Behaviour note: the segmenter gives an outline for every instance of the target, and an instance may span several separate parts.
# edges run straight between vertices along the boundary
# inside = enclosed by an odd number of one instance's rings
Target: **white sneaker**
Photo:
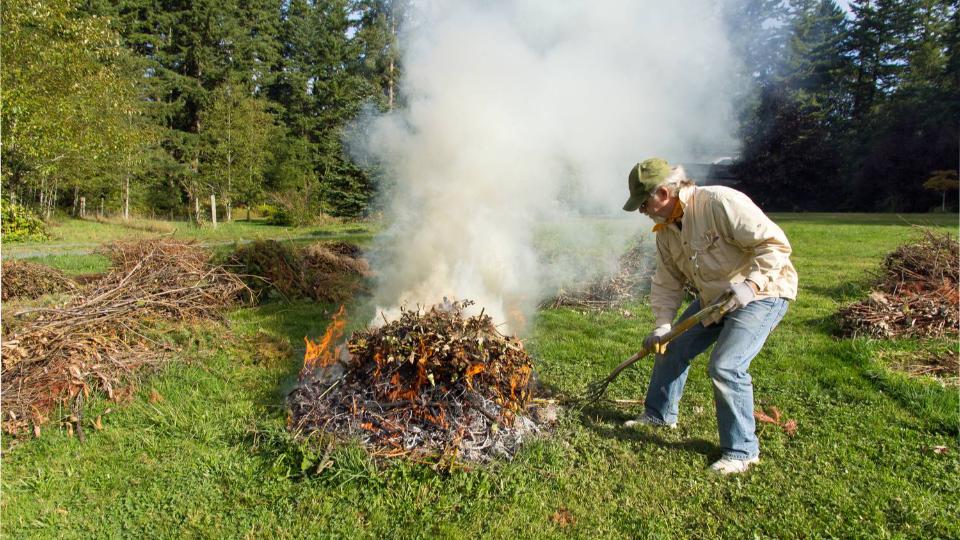
[[[736,474],[745,472],[753,465],[759,463],[760,459],[758,455],[756,457],[745,460],[741,460],[725,457],[724,457],[713,463],[710,467],[711,470],[716,473],[722,475]]]
[[[657,427],[665,427],[671,429],[677,428],[677,422],[667,423],[664,422],[651,416],[645,412],[636,418],[625,422],[624,426],[629,428],[641,425],[645,425]]]

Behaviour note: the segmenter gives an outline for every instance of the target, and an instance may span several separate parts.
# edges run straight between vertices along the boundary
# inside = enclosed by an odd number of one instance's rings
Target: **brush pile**
[[[118,398],[118,387],[138,368],[159,363],[164,357],[157,344],[146,337],[155,321],[218,317],[221,309],[238,302],[249,291],[235,275],[210,263],[210,253],[194,244],[167,240],[153,240],[134,243],[118,243],[106,248],[105,253],[114,262],[111,271],[81,296],[75,298],[62,307],[27,309],[13,315],[17,317],[2,345],[2,388],[3,430],[16,435],[32,424],[36,434],[55,406],[73,401],[76,416],[81,401],[93,389],[99,389],[112,399]]]
[[[342,352],[314,354],[309,348],[299,387],[290,394],[292,428],[303,433],[319,431],[357,440],[379,457],[439,455],[480,462],[499,457],[511,457],[524,439],[537,431],[537,424],[528,417],[532,363],[519,340],[499,333],[488,315],[466,317],[462,310],[472,302],[464,301],[438,305],[425,312],[404,310],[399,318],[379,328],[355,332]],[[336,340],[336,318],[320,347]],[[534,411],[534,418],[543,418],[542,411]],[[315,364],[310,358],[320,356]]]
[[[360,291],[363,285],[362,278],[370,276],[370,269],[357,246],[343,242],[319,243],[304,247],[295,247],[272,240],[265,240],[239,247],[229,258],[228,265],[244,278],[245,282],[260,300],[268,300],[273,293],[287,299],[307,298],[319,301],[334,303],[343,303]]]
[[[619,259],[617,273],[604,277],[570,291],[561,289],[556,297],[541,303],[540,307],[552,309],[562,307],[600,310],[613,309],[635,298],[649,282],[654,269],[654,260],[649,255],[641,237]]]
[[[68,277],[60,271],[45,265],[24,261],[3,261],[2,266],[2,288],[0,288],[0,295],[3,301],[14,299],[35,299],[47,294],[67,292],[78,290],[76,284]]]
[[[936,337],[960,332],[960,290],[958,286],[960,267],[960,251],[957,240],[948,234],[939,235],[925,229],[919,241],[901,246],[885,258],[875,287],[868,299],[842,308],[839,313],[839,322],[842,333],[847,336],[867,336],[879,338],[918,337]]]

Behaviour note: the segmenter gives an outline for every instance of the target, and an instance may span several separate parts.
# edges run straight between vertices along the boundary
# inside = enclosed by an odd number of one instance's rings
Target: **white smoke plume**
[[[730,89],[734,68],[715,0],[664,2],[633,0],[454,0],[417,3],[416,23],[404,36],[402,106],[392,113],[367,119],[359,129],[364,144],[354,150],[366,160],[378,163],[385,180],[384,211],[388,227],[378,240],[374,264],[380,278],[374,300],[388,319],[402,307],[429,306],[445,298],[470,299],[513,332],[520,332],[539,299],[560,278],[569,275],[563,261],[581,261],[573,273],[584,271],[583,260],[570,254],[591,246],[598,261],[587,266],[595,268],[606,265],[622,250],[629,227],[588,228],[576,216],[602,214],[630,219],[628,226],[648,227],[650,222],[620,210],[627,197],[626,175],[635,162],[654,155],[673,160],[692,155],[696,149],[730,141]],[[551,265],[545,267],[541,241],[552,246]],[[543,228],[544,222],[567,224]]]

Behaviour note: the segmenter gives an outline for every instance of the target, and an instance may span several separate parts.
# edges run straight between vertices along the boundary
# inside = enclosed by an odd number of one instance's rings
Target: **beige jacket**
[[[652,282],[650,299],[657,326],[672,323],[682,302],[684,282],[690,282],[699,291],[704,305],[712,302],[728,289],[730,284],[748,279],[760,287],[758,298],[780,297],[792,300],[796,297],[798,276],[790,260],[791,247],[783,231],[774,223],[744,194],[731,188],[717,186],[701,187],[691,186],[680,189],[679,198],[684,207],[684,214],[680,221],[682,228],[673,223],[656,234],[657,266]]]

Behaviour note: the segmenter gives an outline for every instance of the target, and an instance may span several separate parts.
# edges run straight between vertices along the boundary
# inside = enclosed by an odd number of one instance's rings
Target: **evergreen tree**
[[[847,22],[842,11],[833,0],[801,0],[789,5],[789,46],[785,48],[783,61],[761,79],[760,95],[753,109],[748,110],[741,128],[743,141],[742,156],[733,171],[742,179],[741,187],[766,208],[773,210],[820,210],[836,204],[835,194],[840,172],[845,120],[849,108],[844,81],[850,71],[849,61],[842,52],[847,32]]]

